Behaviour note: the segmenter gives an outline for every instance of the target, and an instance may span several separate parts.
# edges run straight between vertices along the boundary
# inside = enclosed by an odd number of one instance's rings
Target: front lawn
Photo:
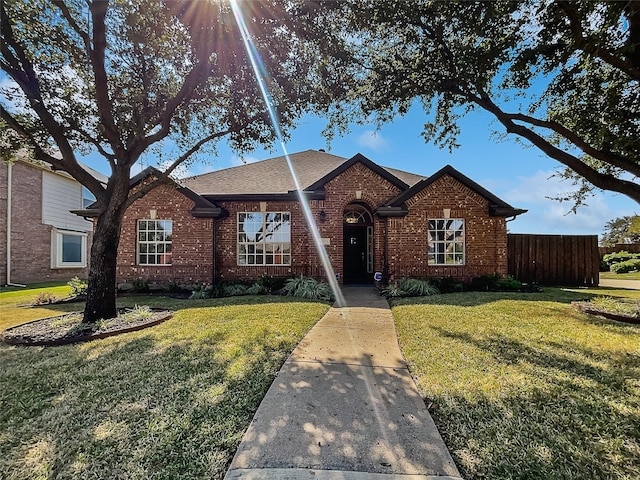
[[[626,280],[640,280],[640,272],[617,273],[613,272],[600,272],[600,279]]]
[[[137,332],[83,344],[61,347],[0,347],[0,478],[14,479],[77,478],[139,479],[222,478],[248,424],[281,365],[302,337],[327,310],[329,305],[281,297],[261,296],[203,300],[176,300],[159,297],[130,297],[118,301],[120,306],[140,304],[177,310],[174,318],[161,325]],[[43,315],[43,309],[19,309],[2,293],[0,297],[8,311],[25,313],[23,321]],[[54,315],[83,305],[47,307]],[[7,325],[13,322],[2,313],[3,323]]]
[[[460,293],[394,301],[393,310],[401,346],[422,394],[462,474],[465,479],[635,479],[640,478],[640,326],[618,323],[579,313],[570,306],[570,301],[586,299],[593,294],[640,297],[640,292],[606,289],[546,290],[542,293],[523,294],[505,293]]]

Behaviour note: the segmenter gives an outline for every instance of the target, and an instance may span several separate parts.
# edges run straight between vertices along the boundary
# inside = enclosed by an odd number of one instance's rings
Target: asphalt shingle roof
[[[246,194],[285,194],[296,189],[295,185],[284,156],[274,158],[204,174],[184,179],[181,183],[186,187],[201,195],[217,195],[215,196]],[[299,179],[300,186],[304,189],[326,176],[349,159],[316,150],[308,150],[289,155]],[[410,186],[426,177],[389,168],[381,167]]]

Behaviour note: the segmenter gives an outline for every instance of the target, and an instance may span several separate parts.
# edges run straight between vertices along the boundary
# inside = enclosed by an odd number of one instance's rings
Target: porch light
[[[327,217],[327,213],[323,210],[322,209],[319,213],[319,219],[321,223],[323,223],[325,222]]]

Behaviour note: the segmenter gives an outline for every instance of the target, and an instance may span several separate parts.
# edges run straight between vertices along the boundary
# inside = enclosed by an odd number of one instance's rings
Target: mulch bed
[[[40,346],[56,346],[89,341],[140,330],[157,325],[171,318],[173,314],[172,310],[152,309],[150,318],[141,317],[132,319],[130,315],[123,315],[132,311],[128,309],[120,309],[118,317],[89,326],[85,330],[81,324],[82,312],[75,312],[36,320],[10,328],[0,334],[0,340],[11,345]]]
[[[583,313],[599,316],[609,319],[627,323],[636,324],[640,324],[640,318],[635,317],[627,315],[618,314],[610,312],[603,310],[596,309],[590,302],[572,302],[572,306],[577,310]]]

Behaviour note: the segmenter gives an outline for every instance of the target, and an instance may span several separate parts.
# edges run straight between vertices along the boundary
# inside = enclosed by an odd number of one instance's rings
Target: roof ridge
[[[286,158],[286,154],[283,154],[278,156],[259,160],[241,165],[236,165],[229,167],[200,174],[184,178],[184,180],[189,180],[204,177],[208,175],[217,174],[231,170],[241,168],[260,163],[270,162]],[[289,153],[289,157],[301,155],[310,152],[315,152],[320,153],[338,158],[344,159],[345,161],[349,160],[347,158],[320,150],[308,149],[299,152]]]

